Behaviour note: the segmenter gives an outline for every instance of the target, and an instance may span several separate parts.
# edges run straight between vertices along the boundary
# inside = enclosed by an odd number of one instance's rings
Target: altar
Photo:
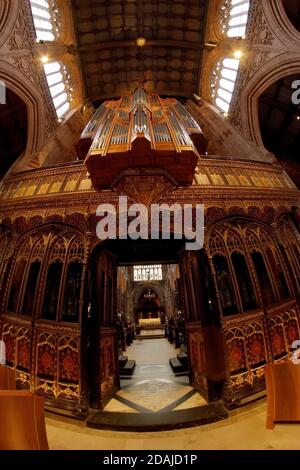
[[[159,329],[161,326],[161,318],[150,318],[144,319],[146,318],[143,318],[139,319],[139,325],[141,329]]]

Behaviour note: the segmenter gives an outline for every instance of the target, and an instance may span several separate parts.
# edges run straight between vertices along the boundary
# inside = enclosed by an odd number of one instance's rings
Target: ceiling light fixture
[[[237,59],[241,59],[241,58],[243,55],[242,51],[238,50],[234,52],[234,57]]]
[[[138,47],[144,47],[146,44],[146,39],[144,37],[140,37],[136,39],[136,43]]]

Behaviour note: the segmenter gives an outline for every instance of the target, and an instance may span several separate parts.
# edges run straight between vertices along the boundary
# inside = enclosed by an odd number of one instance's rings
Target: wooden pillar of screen
[[[203,250],[199,252],[187,252],[183,254],[181,261],[181,271],[184,276],[185,282],[185,303],[188,340],[188,350],[190,366],[190,384],[209,401],[213,401],[222,397],[222,388],[226,378],[225,345],[220,320],[220,314],[215,292],[209,292],[213,287],[213,279],[209,284],[208,277],[210,276],[209,263]],[[214,303],[210,306],[209,301]]]
[[[95,333],[94,352],[93,357],[94,367],[92,367],[93,401],[97,408],[103,409],[119,388],[118,358],[117,349],[117,332],[115,326],[115,306],[116,282],[116,267],[114,257],[107,251],[103,251],[98,254],[96,261],[93,300],[93,314],[95,318]]]

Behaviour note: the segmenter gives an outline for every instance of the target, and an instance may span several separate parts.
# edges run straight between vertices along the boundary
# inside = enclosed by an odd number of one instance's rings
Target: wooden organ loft
[[[94,187],[101,189],[107,189],[119,173],[128,168],[142,168],[153,167],[167,170],[174,178],[178,186],[184,186],[192,183],[197,162],[200,154],[205,152],[207,148],[207,141],[199,126],[189,113],[183,104],[174,98],[163,99],[157,94],[148,93],[140,86],[130,95],[126,95],[115,101],[106,101],[98,109],[85,129],[77,146],[78,157],[85,160]]]

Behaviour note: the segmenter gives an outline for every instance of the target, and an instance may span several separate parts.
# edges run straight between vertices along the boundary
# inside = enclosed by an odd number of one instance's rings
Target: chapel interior
[[[0,449],[88,449],[137,448],[204,449],[299,448],[300,436],[300,197],[300,0],[0,0],[0,422]],[[192,250],[187,231],[179,236],[180,207],[200,205],[204,211],[203,246]],[[157,229],[153,238],[142,233],[154,205],[173,208],[167,225]],[[114,226],[114,237],[100,238],[99,232],[106,219]],[[129,236],[134,223],[134,206],[145,209],[136,209],[138,237]]]

